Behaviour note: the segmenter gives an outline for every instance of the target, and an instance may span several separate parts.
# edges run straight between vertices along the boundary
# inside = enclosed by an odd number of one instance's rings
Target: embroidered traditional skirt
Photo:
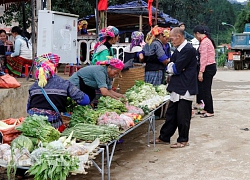
[[[0,72],[4,72],[5,65],[5,61],[6,59],[5,55],[0,55]]]
[[[22,70],[23,65],[26,64],[32,65],[32,62],[34,61],[31,60],[20,57],[21,56],[13,57],[7,56],[7,66],[10,71],[15,74],[21,76]]]
[[[145,74],[145,82],[148,83],[153,84],[154,86],[162,84],[163,76],[163,71],[161,70],[157,70],[159,71],[146,71]]]
[[[48,122],[50,122],[53,127],[57,129],[63,124],[62,122],[61,115],[58,113],[52,110],[40,109],[36,108],[32,108],[28,110],[28,114],[31,115],[35,115],[33,114],[47,116],[48,118]]]

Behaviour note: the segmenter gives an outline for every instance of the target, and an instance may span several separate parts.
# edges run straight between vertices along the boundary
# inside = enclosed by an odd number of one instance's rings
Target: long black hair
[[[16,33],[21,36],[22,36],[23,40],[25,40],[27,47],[29,48],[27,36],[26,38],[25,33],[19,26],[14,26],[11,30],[12,33]]]
[[[216,49],[216,45],[210,34],[210,31],[208,27],[206,26],[198,25],[194,27],[193,32],[194,33],[200,32],[199,33],[201,34],[205,34],[211,41],[215,49]]]

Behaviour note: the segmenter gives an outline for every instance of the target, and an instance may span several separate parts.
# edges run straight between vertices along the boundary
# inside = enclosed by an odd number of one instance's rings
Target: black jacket
[[[181,50],[180,52],[176,49],[173,54],[170,60],[172,62],[174,62],[174,65],[178,74],[176,74],[172,75],[171,79],[167,88],[168,92],[175,92],[181,95],[185,95],[186,91],[188,90],[190,94],[190,95],[194,95],[198,94],[197,77],[197,66],[196,49],[189,43],[187,43]]]

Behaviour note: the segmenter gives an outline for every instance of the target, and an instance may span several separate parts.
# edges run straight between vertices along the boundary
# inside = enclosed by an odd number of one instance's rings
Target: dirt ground
[[[155,148],[147,146],[147,123],[139,127],[127,135],[123,137],[124,142],[117,145],[111,167],[111,180],[150,180],[154,179],[163,180],[181,180],[185,179],[190,180],[245,180],[249,179],[250,152],[250,131],[241,130],[241,128],[250,128],[249,114],[250,98],[250,87],[249,70],[236,71],[232,70],[219,70],[214,78],[213,87],[213,92],[215,116],[207,118],[201,118],[197,115],[191,120],[190,137],[190,146],[179,149],[171,149],[169,145],[156,145]],[[88,171],[87,175],[70,176],[67,180],[101,180],[100,173],[92,166]],[[159,131],[165,120],[156,120],[157,135],[159,135]],[[175,144],[177,137],[177,132],[170,141]],[[6,179],[3,173],[0,179]],[[101,159],[98,157],[97,162]]]

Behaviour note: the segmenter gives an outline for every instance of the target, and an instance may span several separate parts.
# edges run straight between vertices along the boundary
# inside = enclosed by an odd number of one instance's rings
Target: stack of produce
[[[145,107],[151,110],[155,109],[158,106],[163,102],[165,97],[163,96],[167,95],[167,91],[163,89],[167,87],[165,85],[161,85],[158,87],[154,87],[152,84],[146,83],[142,81],[136,81],[135,85],[126,92],[125,95],[128,100],[130,105],[133,105],[139,107]]]
[[[120,133],[118,128],[113,126],[102,126],[90,124],[86,124],[81,123],[77,124],[74,127],[68,128],[62,132],[61,136],[69,136],[72,131],[74,132],[72,136],[73,137],[79,140],[88,141],[93,141],[97,138],[99,138],[101,142],[106,143],[104,142],[108,142],[118,138],[120,134]]]
[[[134,123],[133,118],[130,117],[123,114],[120,115],[114,112],[108,112],[102,115],[98,118],[98,125],[108,125],[113,124],[124,130],[128,129],[129,128],[134,126]]]
[[[97,122],[97,120],[99,116],[100,115],[89,106],[76,106],[73,111],[71,116],[70,123],[70,127],[72,127],[79,123],[96,124]]]
[[[132,106],[127,103],[126,104],[127,113],[135,114],[139,115],[144,116],[144,112],[141,108],[134,106]]]
[[[15,175],[15,170],[18,167],[30,167],[28,171],[27,171],[30,175],[34,175],[34,179],[37,180],[43,179],[46,180],[65,180],[69,173],[80,174],[86,174],[85,168],[88,168],[91,163],[90,160],[95,158],[97,149],[100,143],[99,139],[95,139],[92,143],[86,143],[84,142],[76,143],[76,139],[72,139],[73,131],[68,137],[64,136],[56,140],[49,143],[45,146],[41,143],[37,149],[33,150],[34,148],[31,140],[27,137],[21,135],[12,141],[11,146],[7,144],[0,144],[0,165],[6,167],[7,167],[7,171],[8,179],[13,179],[12,176]],[[13,172],[14,174],[10,174]]]
[[[52,141],[57,140],[60,136],[60,132],[53,127],[51,125],[48,121],[48,117],[44,116],[33,115],[25,118],[25,120],[20,125],[15,128],[23,133],[22,134],[28,137],[33,137],[34,142],[42,141],[44,143],[48,143]]]
[[[99,98],[98,103],[98,108],[99,110],[104,109],[107,111],[112,112],[116,112],[117,114],[121,114],[122,112],[126,112],[127,110],[124,103],[122,101],[118,100],[115,99],[108,96],[106,97],[103,96]]]

